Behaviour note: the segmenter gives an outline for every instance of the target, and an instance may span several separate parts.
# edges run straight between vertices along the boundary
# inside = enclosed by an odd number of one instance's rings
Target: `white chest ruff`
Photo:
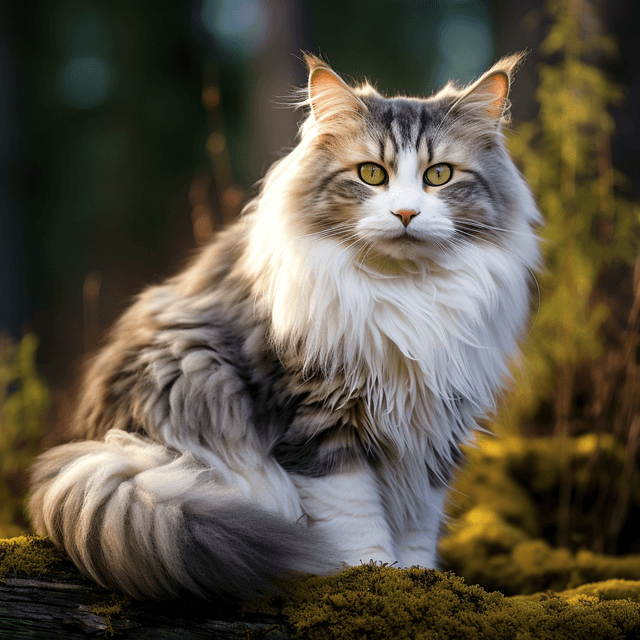
[[[338,366],[346,373],[346,385],[361,386],[364,370],[367,402],[375,429],[394,441],[403,451],[421,433],[448,441],[451,431],[492,409],[495,395],[508,371],[507,360],[515,353],[528,313],[527,269],[520,259],[494,245],[467,247],[464,259],[443,267],[381,276],[359,268],[352,252],[330,242],[310,244],[303,243],[296,252],[290,248],[283,257],[286,266],[272,282],[271,293],[273,331],[277,343],[298,338],[305,346],[306,363],[319,364],[329,370]]]

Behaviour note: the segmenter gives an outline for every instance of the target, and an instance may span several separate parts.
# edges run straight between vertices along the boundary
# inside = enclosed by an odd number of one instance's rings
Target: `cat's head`
[[[306,55],[309,79],[305,102],[310,112],[301,129],[302,140],[307,152],[300,166],[308,188],[302,217],[309,232],[335,238],[346,245],[361,249],[363,253],[399,259],[434,258],[445,253],[455,253],[467,243],[500,235],[500,230],[512,229],[525,186],[503,146],[501,128],[508,116],[508,94],[513,74],[524,56],[516,55],[503,58],[476,81],[460,89],[451,82],[430,98],[384,97],[368,84],[351,88],[325,62],[314,56]],[[525,213],[532,219],[537,212]]]

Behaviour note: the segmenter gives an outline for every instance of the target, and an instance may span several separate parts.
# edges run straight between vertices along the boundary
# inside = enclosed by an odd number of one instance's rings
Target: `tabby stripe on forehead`
[[[385,152],[384,150],[385,146],[385,142],[383,137],[380,137],[379,141],[380,151],[380,158],[382,163],[384,164],[385,160]]]
[[[415,149],[418,150],[420,143],[430,119],[430,117],[424,107],[420,115],[420,120],[419,129],[416,138],[415,145]],[[432,156],[430,148],[428,162],[431,162],[431,158]],[[430,140],[428,140],[426,144],[430,145]]]
[[[411,136],[412,124],[415,118],[413,110],[407,105],[398,106],[400,107],[397,109],[398,115],[395,119],[396,120],[403,147],[407,147],[411,142]]]
[[[393,145],[394,149],[394,153],[397,155],[399,151],[399,144],[395,137],[392,126],[393,118],[394,120],[392,107],[387,108],[382,115],[382,123]]]

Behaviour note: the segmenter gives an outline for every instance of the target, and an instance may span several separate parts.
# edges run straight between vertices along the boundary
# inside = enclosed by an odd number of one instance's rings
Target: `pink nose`
[[[420,214],[418,211],[412,210],[400,210],[396,212],[390,212],[395,216],[400,219],[404,227],[407,227],[413,218]]]

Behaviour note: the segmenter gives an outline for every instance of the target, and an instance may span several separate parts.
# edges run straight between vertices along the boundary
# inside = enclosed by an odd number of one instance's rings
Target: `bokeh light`
[[[263,46],[267,38],[269,26],[269,10],[264,0],[203,0],[200,16],[203,25],[220,46],[222,51],[248,55],[260,50]]]
[[[61,100],[71,106],[79,108],[93,108],[105,102],[111,95],[115,87],[116,72],[114,68],[105,58],[95,55],[73,56],[65,61],[58,75],[57,86],[58,94]]]
[[[480,75],[491,63],[494,52],[492,31],[487,22],[469,15],[459,14],[446,16],[439,25],[438,34],[438,44],[441,64],[438,69],[436,78],[438,87],[442,85],[450,78],[455,78],[466,82]]]

